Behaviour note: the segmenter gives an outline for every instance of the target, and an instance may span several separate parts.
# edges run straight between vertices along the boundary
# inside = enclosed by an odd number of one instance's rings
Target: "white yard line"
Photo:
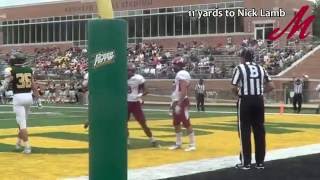
[[[31,112],[30,114],[45,115],[62,115],[62,113],[56,112]],[[0,114],[14,114],[14,112],[12,111],[0,111]]]
[[[169,178],[188,175],[205,172],[234,167],[235,163],[239,163],[239,155],[235,156],[231,156],[216,158],[206,159],[194,161],[188,161],[179,163],[169,164],[153,167],[134,169],[128,169],[128,180],[153,180]],[[282,159],[286,159],[294,157],[307,155],[320,153],[320,144],[312,144],[314,145],[309,145],[298,147],[274,150],[267,152],[266,157],[266,161],[270,161]],[[88,176],[83,176],[81,177],[65,178],[65,180],[88,180]]]
[[[88,109],[88,107],[64,107],[48,106],[44,106],[44,108],[55,109]],[[206,111],[204,112],[199,112],[201,114],[201,113],[224,114],[236,114],[236,111],[232,112],[233,111]],[[283,113],[286,115],[304,116],[320,116],[320,114],[307,114],[299,113],[301,114],[291,113]],[[149,112],[168,112],[168,110],[162,109],[150,109],[146,108],[148,109],[143,109],[144,111]],[[264,114],[275,115],[279,115],[279,113],[266,113]],[[6,107],[12,107],[8,105],[1,105],[0,108],[1,106]],[[194,113],[195,113],[199,111],[188,111]],[[6,111],[0,111],[0,115],[3,112],[8,112]]]
[[[0,118],[0,121],[15,121],[15,118],[13,117],[11,118]],[[86,119],[88,117],[86,116],[67,116],[67,118],[82,118]],[[31,117],[33,118],[28,118],[28,120],[42,120],[40,119],[44,120],[44,119],[37,117]],[[59,119],[64,118],[60,116],[58,117],[50,117],[50,119]]]
[[[56,109],[88,109],[87,105],[86,107],[80,107],[66,106],[42,106],[43,108]],[[13,105],[0,105],[0,107],[13,107]],[[33,108],[37,108],[36,106],[32,106]]]
[[[203,114],[207,113],[212,114],[236,114],[237,112],[233,111],[235,112],[229,111],[207,111],[203,112],[199,112],[200,113],[198,114]],[[302,114],[290,113],[283,113],[284,115],[301,116],[318,116],[319,118],[320,114],[304,114],[300,113]],[[168,110],[151,109],[144,109],[144,111],[149,112],[168,112]],[[264,114],[271,115],[281,115],[278,113],[266,113]],[[188,111],[194,113],[195,113],[199,111]]]

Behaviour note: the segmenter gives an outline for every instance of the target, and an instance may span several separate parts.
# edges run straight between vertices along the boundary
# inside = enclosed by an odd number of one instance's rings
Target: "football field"
[[[27,179],[62,179],[68,177],[88,176],[88,131],[83,128],[83,123],[87,118],[87,107],[67,105],[58,107],[54,106],[47,106],[42,109],[33,108],[28,123],[31,143],[33,152],[29,156],[15,150],[16,137],[17,131],[14,115],[12,111],[12,107],[10,106],[0,106],[0,165],[1,179]],[[172,122],[167,110],[167,106],[145,106],[144,108],[148,123],[154,135],[159,141],[162,147],[160,148],[152,148],[137,122],[133,120],[129,122],[131,144],[128,148],[128,166],[130,170],[161,166],[163,165],[231,156],[236,156],[239,152],[239,140],[237,134],[237,129],[235,108],[231,107],[209,107],[206,112],[191,112],[192,123],[195,130],[197,146],[197,150],[193,152],[184,152],[183,150],[171,151],[167,148],[175,142],[175,135],[172,126]],[[320,116],[312,114],[313,110],[306,110],[299,115],[288,113],[280,116],[277,109],[267,109],[266,121],[267,135],[267,150],[269,151],[315,144],[319,144],[320,130]],[[188,140],[187,136],[184,136],[184,148]],[[106,142],[105,146],[112,146],[112,142]]]

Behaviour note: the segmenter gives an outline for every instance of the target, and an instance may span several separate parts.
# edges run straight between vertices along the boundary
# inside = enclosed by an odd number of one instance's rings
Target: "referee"
[[[255,151],[256,169],[264,169],[264,161],[266,149],[265,131],[264,122],[264,100],[263,96],[264,92],[269,92],[274,89],[274,85],[272,82],[270,77],[264,68],[252,62],[254,58],[254,54],[253,50],[246,48],[240,50],[241,64],[237,66],[234,70],[231,84],[233,85],[232,91],[239,97],[237,105],[238,111],[238,129],[240,141],[240,150],[241,148],[240,157],[241,163],[234,166],[238,169],[247,170],[251,169],[251,141],[250,137],[252,128],[254,135],[255,147]]]
[[[297,79],[294,79],[294,83],[293,86],[294,90],[293,103],[293,108],[295,113],[300,113],[302,105],[302,100],[303,84],[303,80],[299,78],[295,78]],[[298,108],[297,106],[298,104]]]
[[[200,79],[198,83],[197,85],[196,83],[195,89],[196,97],[197,105],[197,109],[199,113],[200,109],[204,112],[205,110],[204,104],[204,100],[206,95],[206,91],[203,79]]]

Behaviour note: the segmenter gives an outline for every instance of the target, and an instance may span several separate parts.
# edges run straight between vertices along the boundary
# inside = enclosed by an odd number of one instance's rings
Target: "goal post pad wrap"
[[[90,124],[89,129],[89,179],[92,180],[112,179],[117,180],[127,180],[127,134],[126,129],[127,113],[127,27],[127,23],[122,20],[93,20],[89,22],[88,31],[88,46],[89,68],[89,120]]]

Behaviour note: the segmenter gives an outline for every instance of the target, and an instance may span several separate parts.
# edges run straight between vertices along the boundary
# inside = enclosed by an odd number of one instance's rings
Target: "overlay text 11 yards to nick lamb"
[[[258,9],[258,10],[254,8],[248,9],[249,8],[237,9],[230,10],[226,9],[220,9],[216,8],[218,9],[208,10],[190,10],[188,11],[188,15],[191,17],[197,17],[198,19],[208,17],[220,17],[224,16],[229,17],[239,16],[246,17],[282,17],[286,16],[286,12],[281,8],[277,9],[278,10]]]

